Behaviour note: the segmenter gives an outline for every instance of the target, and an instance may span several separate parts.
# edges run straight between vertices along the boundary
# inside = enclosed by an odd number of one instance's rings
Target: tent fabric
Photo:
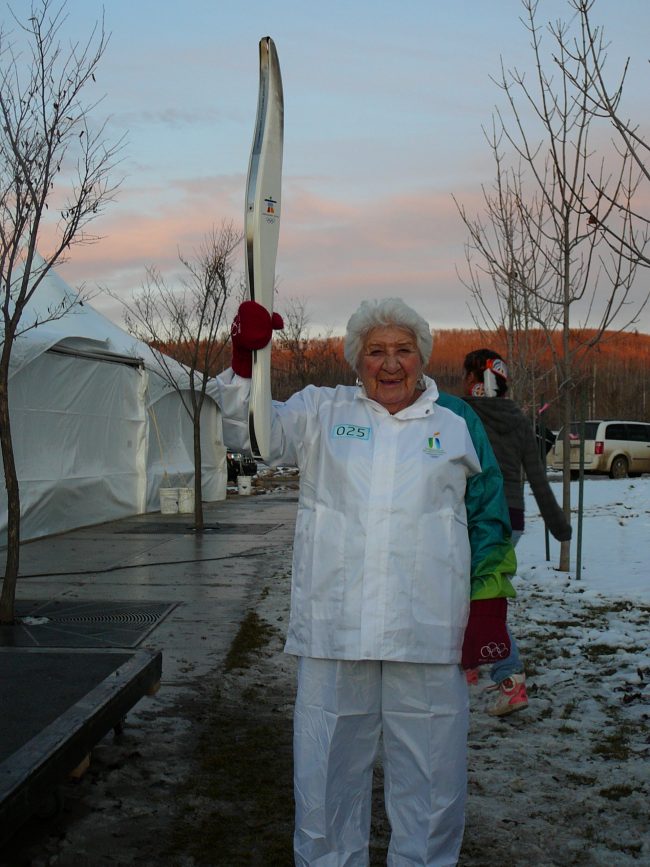
[[[193,486],[193,433],[191,419],[181,404],[176,392],[163,396],[148,409],[148,450],[146,511],[158,511],[158,491],[161,486]],[[227,474],[226,447],[222,442],[221,414],[214,411],[215,403],[207,397],[201,416],[202,473],[203,500],[214,501],[225,498]]]
[[[58,319],[43,323],[51,311],[76,295],[59,275],[50,270],[40,285],[22,319],[24,323],[42,322],[18,336],[12,349],[9,390],[11,426],[21,498],[21,537],[25,540],[135,514],[159,510],[160,485],[194,485],[192,424],[178,393],[161,374],[159,363],[150,348],[115,325],[87,302],[74,307]],[[225,499],[227,482],[226,451],[222,441],[221,413],[213,398],[207,397],[201,414],[203,499],[214,500]],[[6,490],[0,489],[0,544],[6,544]],[[189,380],[183,368],[172,361],[182,387],[189,389]]]
[[[46,352],[36,358],[10,384],[11,423],[22,510],[21,535],[27,539],[90,523],[145,510],[146,439],[143,385],[146,378],[146,371],[123,365],[82,359]]]

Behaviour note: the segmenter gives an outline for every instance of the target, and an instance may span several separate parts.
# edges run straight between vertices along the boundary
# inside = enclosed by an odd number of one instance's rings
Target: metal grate
[[[122,611],[122,612],[86,614],[54,615],[49,618],[52,621],[58,623],[107,623],[147,625],[155,624],[158,620],[160,615],[156,612],[152,611]]]
[[[20,600],[16,604],[16,624],[0,627],[0,646],[29,647],[135,647],[177,606],[177,602],[91,600],[87,601],[71,600],[37,601]]]

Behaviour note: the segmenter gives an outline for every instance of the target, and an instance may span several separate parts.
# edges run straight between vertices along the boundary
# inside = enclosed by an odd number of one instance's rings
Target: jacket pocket
[[[412,596],[412,613],[416,622],[449,627],[455,627],[465,622],[469,602],[470,586],[471,554],[466,520],[450,508],[421,516],[418,522]]]
[[[296,531],[294,559],[294,601],[298,604],[308,606],[312,617],[318,620],[330,620],[339,617],[342,608],[345,586],[344,553],[345,547],[346,525],[341,513],[317,504],[313,509],[305,510],[299,517]]]

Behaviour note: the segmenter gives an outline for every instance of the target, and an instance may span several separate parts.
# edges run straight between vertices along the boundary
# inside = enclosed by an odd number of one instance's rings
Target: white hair
[[[344,355],[346,360],[355,371],[358,369],[365,342],[370,332],[376,327],[396,326],[412,332],[423,364],[427,364],[431,355],[433,340],[428,322],[398,297],[363,301],[348,321],[344,343]]]

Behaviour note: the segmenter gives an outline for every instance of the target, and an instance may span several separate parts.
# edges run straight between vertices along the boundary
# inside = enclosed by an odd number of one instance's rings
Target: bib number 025
[[[371,428],[367,427],[350,424],[339,424],[332,427],[332,438],[342,438],[369,441],[371,436]]]

